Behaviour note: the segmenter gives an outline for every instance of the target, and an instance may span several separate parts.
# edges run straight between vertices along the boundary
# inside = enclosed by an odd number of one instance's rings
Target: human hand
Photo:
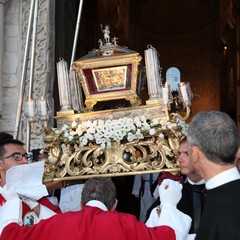
[[[176,207],[182,196],[182,184],[176,181],[169,179],[164,179],[159,187],[159,194],[161,205],[161,207],[164,203],[168,203]]]

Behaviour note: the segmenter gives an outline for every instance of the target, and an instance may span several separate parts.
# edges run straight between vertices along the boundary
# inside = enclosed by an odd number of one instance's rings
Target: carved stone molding
[[[44,0],[39,2],[38,11],[38,16],[37,33],[36,42],[35,63],[34,70],[33,97],[35,99],[40,99],[41,96],[46,96],[53,110],[53,84],[55,71],[54,52],[54,44],[55,40],[54,25],[55,27],[54,18],[55,2],[50,0]],[[31,0],[22,1],[22,46],[23,51],[25,47],[27,32]],[[31,149],[36,148],[42,148],[44,143],[42,137],[38,137],[32,134],[31,137]],[[29,68],[27,72],[24,99],[28,99],[29,83]],[[22,132],[26,132],[26,119],[23,115],[21,121],[22,128]],[[42,128],[42,123],[38,123],[36,127],[38,128]],[[22,59],[23,57],[23,52],[22,53]]]

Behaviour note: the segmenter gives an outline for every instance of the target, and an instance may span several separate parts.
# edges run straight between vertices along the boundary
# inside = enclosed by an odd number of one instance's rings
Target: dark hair
[[[7,144],[15,144],[23,146],[24,144],[24,143],[16,139],[14,139],[12,135],[6,132],[0,132],[0,158],[4,155],[5,151],[4,146]]]
[[[114,184],[110,178],[100,177],[98,178],[92,178],[86,181],[85,185],[83,189],[82,194],[81,201],[84,207],[90,200],[96,200],[100,201],[110,210],[113,206],[116,200],[116,189]]]
[[[39,155],[45,154],[48,155],[48,152],[47,152],[40,148],[35,149],[31,150],[32,156],[32,161],[37,162],[35,161],[39,161]]]
[[[236,153],[239,147],[237,126],[231,117],[227,114],[223,112],[215,111],[204,111],[197,114],[192,120],[189,127],[187,136],[188,140],[189,147],[197,146],[201,150],[208,160],[216,163],[222,165],[230,164],[234,163]]]

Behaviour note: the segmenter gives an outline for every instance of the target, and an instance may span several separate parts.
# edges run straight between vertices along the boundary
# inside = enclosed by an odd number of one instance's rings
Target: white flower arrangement
[[[158,119],[146,120],[145,116],[131,118],[129,117],[123,117],[118,119],[114,119],[87,121],[79,123],[73,122],[71,126],[65,124],[60,128],[53,128],[52,135],[55,137],[61,137],[61,147],[63,151],[66,148],[67,144],[76,144],[80,147],[86,146],[90,143],[94,143],[98,145],[102,148],[109,148],[112,146],[112,142],[120,142],[124,140],[130,142],[143,139],[147,136],[153,136],[157,134],[159,135],[158,138],[163,139],[165,135],[161,132],[157,133],[156,129],[158,128],[164,130],[168,129],[172,129],[172,123],[168,122],[162,118],[162,120]],[[182,126],[180,127],[185,127],[182,122],[178,124]]]
[[[156,134],[156,126],[162,126],[162,124],[155,120],[147,121],[143,115],[142,117],[133,117],[135,118],[126,117],[114,119],[87,121],[79,123],[73,122],[72,126],[64,125],[60,128],[54,128],[52,133],[56,136],[61,136],[63,144],[61,146],[63,150],[68,143],[78,144],[80,148],[85,146],[92,142],[96,143],[96,144],[101,146],[102,148],[111,147],[112,142],[119,142],[123,140],[130,142],[137,140],[144,139],[145,136],[152,136]]]

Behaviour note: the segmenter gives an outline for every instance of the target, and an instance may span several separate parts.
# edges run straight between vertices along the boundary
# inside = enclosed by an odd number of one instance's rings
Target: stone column
[[[0,0],[0,119],[1,121],[2,111],[2,89],[3,71],[3,51],[4,33],[4,7],[6,0]],[[1,127],[1,123],[0,125]]]

